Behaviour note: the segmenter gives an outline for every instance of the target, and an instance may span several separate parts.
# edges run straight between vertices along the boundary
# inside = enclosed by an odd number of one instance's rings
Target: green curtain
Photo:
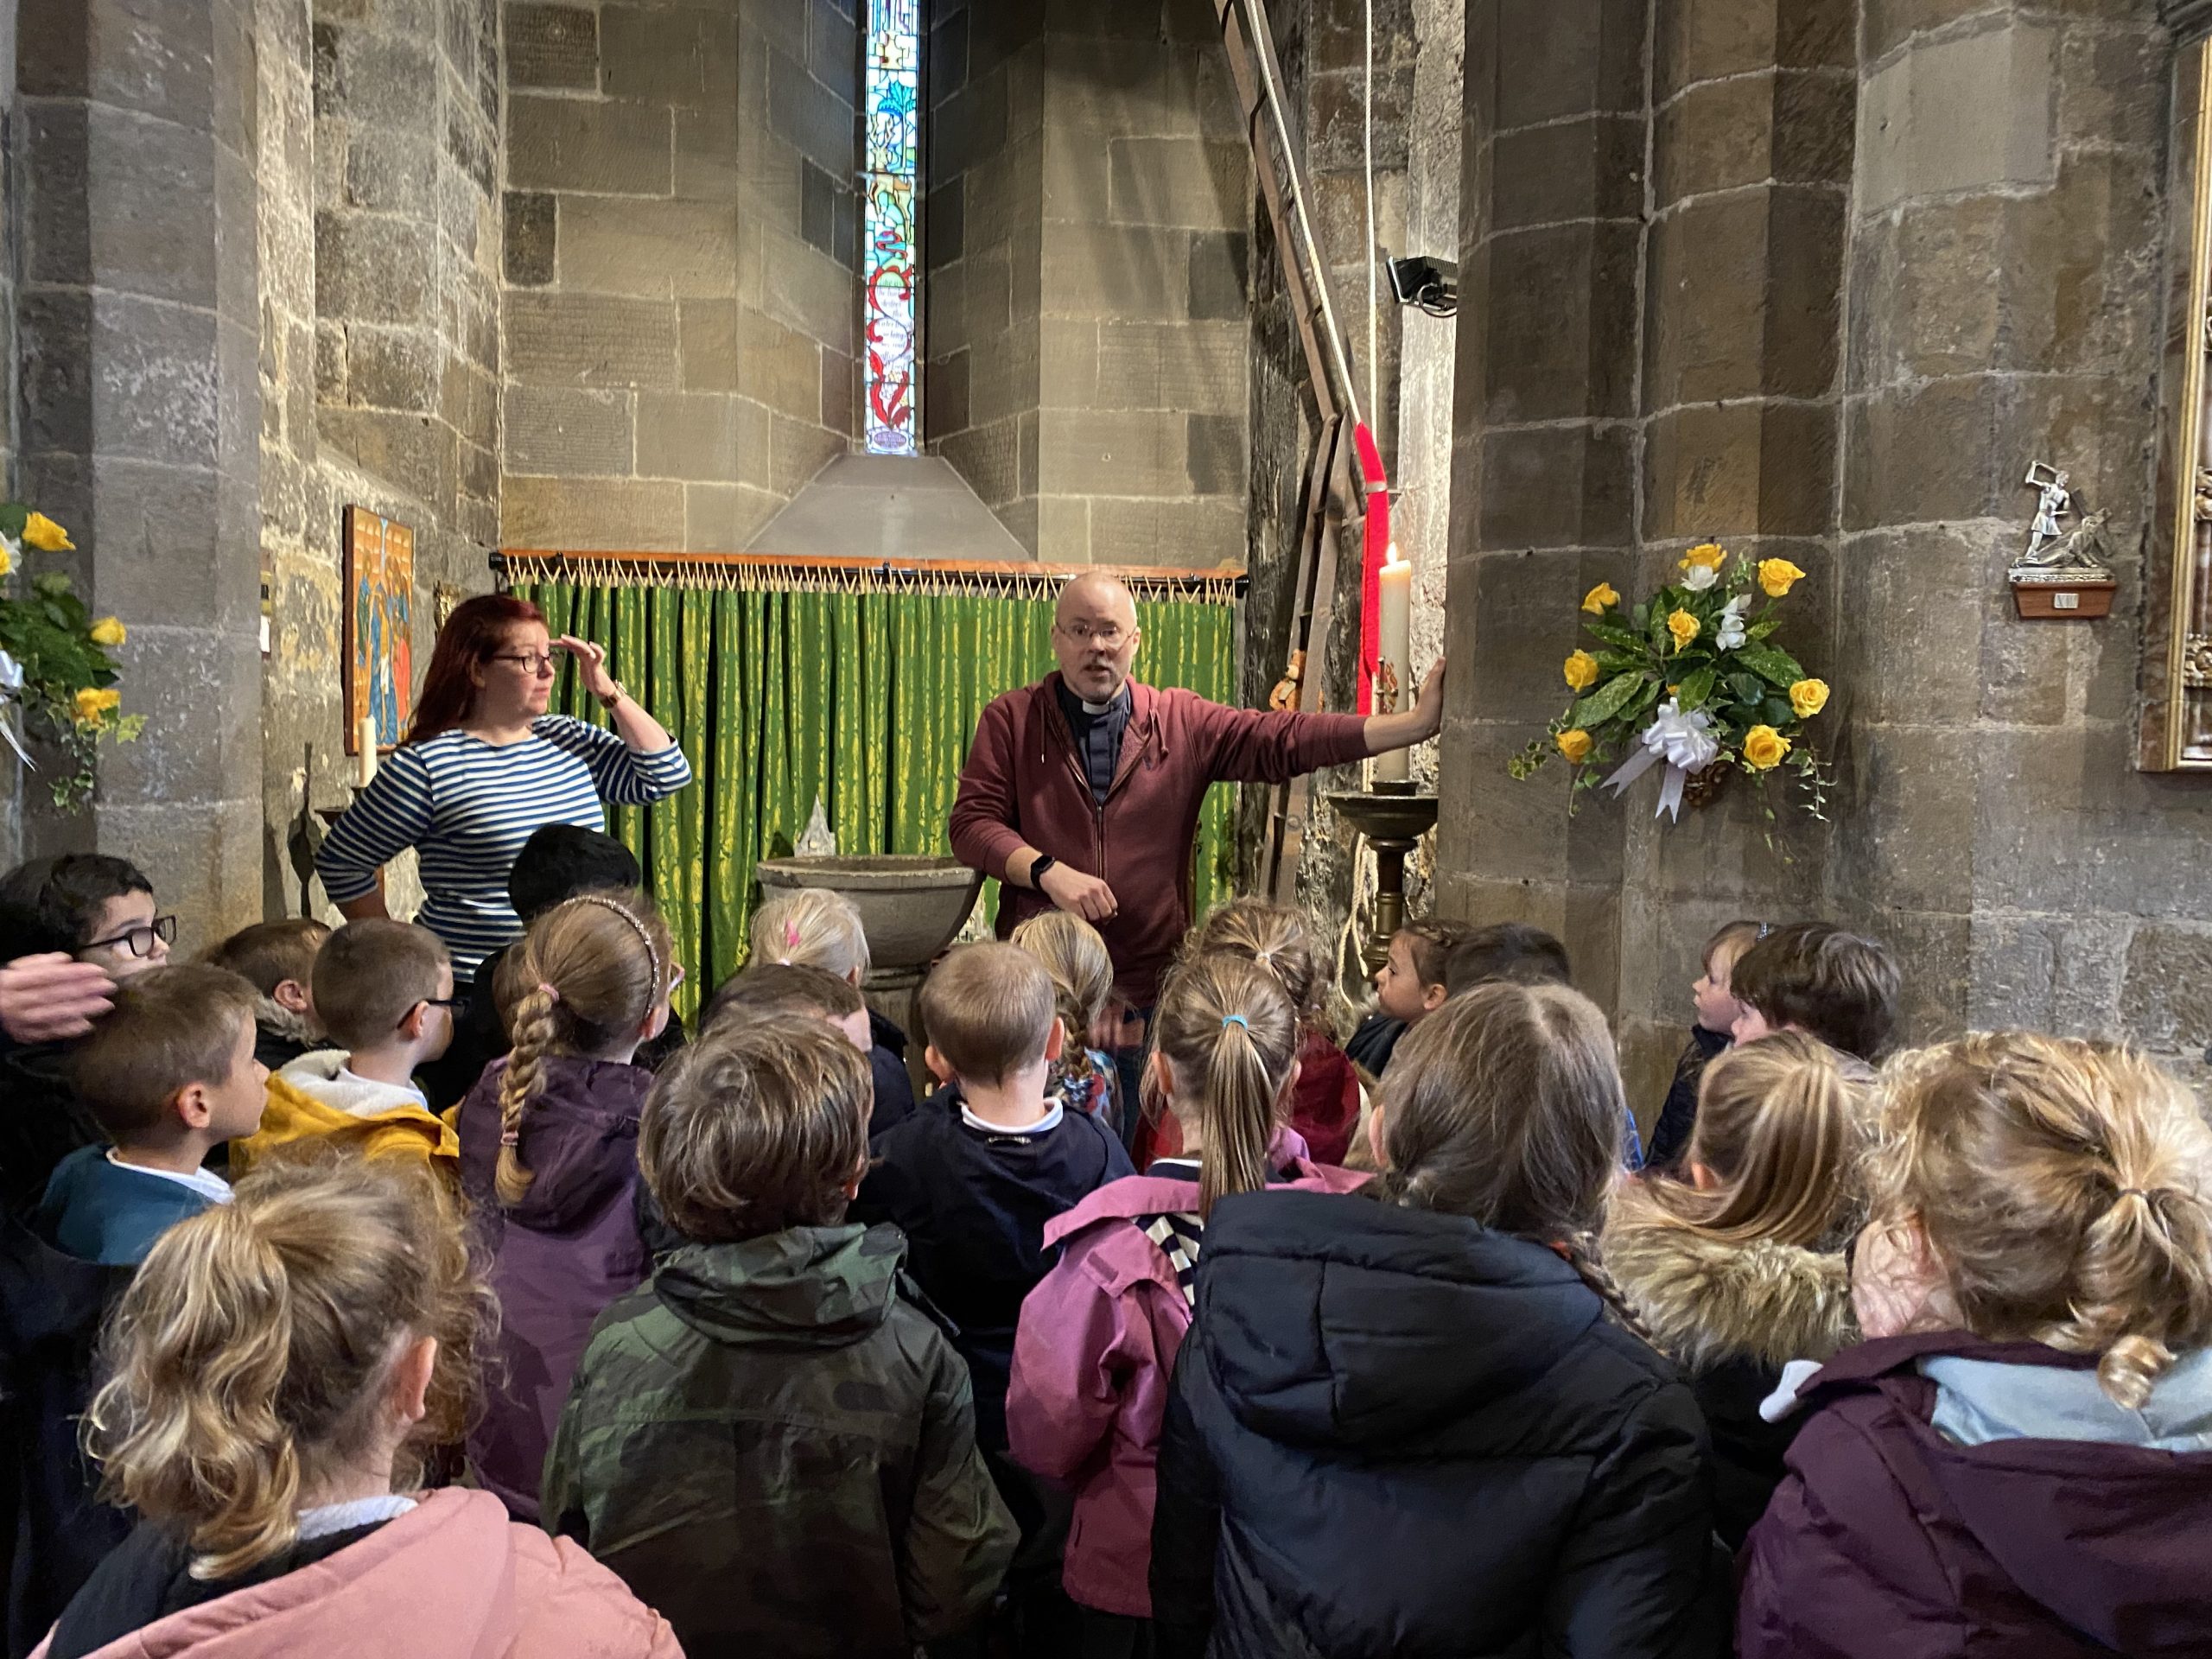
[[[607,581],[515,580],[512,590],[543,607],[551,629],[607,645],[610,669],[681,743],[696,772],[694,786],[652,808],[610,809],[610,830],[637,852],[690,976],[677,1001],[688,1019],[701,993],[742,965],[760,859],[787,855],[820,798],[842,853],[949,853],[946,826],[975,720],[993,696],[1037,679],[1052,668],[1050,594],[1036,582],[1016,593],[855,590],[855,586],[677,586],[611,575]],[[1235,701],[1236,616],[1225,588],[1211,598],[1139,599],[1144,642],[1136,672],[1154,685],[1185,688],[1217,701]],[[1205,803],[1195,853],[1194,895],[1200,914],[1232,893],[1234,786],[1216,785]],[[605,715],[564,668],[555,709],[604,722]],[[996,882],[984,890],[995,914]]]

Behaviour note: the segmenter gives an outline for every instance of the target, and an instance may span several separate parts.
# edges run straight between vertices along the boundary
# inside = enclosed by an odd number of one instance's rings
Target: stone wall
[[[2143,540],[2152,497],[2171,42],[2151,0],[2059,12],[2005,3],[1926,8],[1751,0],[1470,0],[1450,626],[1455,677],[1446,734],[1442,905],[1474,918],[1526,918],[1563,933],[1583,983],[1616,1014],[1637,1098],[1654,1103],[1682,1030],[1700,941],[1730,916],[1834,915],[1890,938],[1906,963],[1908,1036],[2001,1022],[2127,1035],[2187,1060],[2212,1036],[2197,980],[2212,957],[2200,840],[2212,799],[2201,784],[2132,770]],[[1818,731],[1841,772],[1830,826],[1783,813],[1773,841],[1740,778],[1716,806],[1656,826],[1648,805],[1588,804],[1569,822],[1559,770],[1516,785],[1503,764],[1560,707],[1579,594],[1600,578],[1648,588],[1692,541],[1711,537],[1752,554],[1784,553],[1812,574],[1791,602],[1789,643],[1838,692]],[[2034,458],[2072,470],[2088,506],[2112,508],[2123,598],[2108,623],[2018,622],[2002,578],[2034,502],[2018,480]]]
[[[1211,11],[1205,0],[1056,0],[1040,10],[940,5],[932,37],[929,257],[931,377],[925,420],[931,439],[1031,550],[1047,561],[1201,566],[1243,561],[1249,463],[1247,265],[1252,210],[1252,177]]]
[[[261,752],[256,630],[257,267],[255,226],[256,104],[252,14],[245,0],[125,4],[125,0],[35,0],[22,8],[16,58],[22,137],[20,170],[21,489],[74,531],[78,550],[49,563],[71,574],[94,608],[119,615],[130,632],[119,654],[128,708],[149,715],[144,737],[106,761],[95,808],[72,819],[27,811],[26,852],[100,846],[137,860],[183,921],[188,942],[260,908]]]
[[[515,547],[735,550],[801,485],[857,435],[858,236],[856,114],[860,52],[853,0],[741,0],[737,5],[508,5],[509,60],[505,234],[505,539]]]

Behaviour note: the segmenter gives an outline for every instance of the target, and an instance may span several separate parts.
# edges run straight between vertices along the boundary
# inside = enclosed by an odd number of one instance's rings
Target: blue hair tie
[[[1232,1023],[1243,1027],[1249,1033],[1249,1024],[1246,1017],[1241,1014],[1233,1014],[1224,1017],[1222,1022],[1223,1028],[1225,1028]]]

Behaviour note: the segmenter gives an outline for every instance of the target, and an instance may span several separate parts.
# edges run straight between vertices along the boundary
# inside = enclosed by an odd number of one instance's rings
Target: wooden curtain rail
[[[616,551],[606,552],[503,548],[490,556],[495,570],[503,573],[512,564],[532,563],[543,566],[714,568],[806,573],[842,573],[887,576],[939,576],[994,580],[1062,580],[1099,572],[1152,587],[1211,587],[1227,583],[1241,596],[1249,584],[1246,569],[1242,566],[1179,567],[947,559],[899,561],[851,556],[811,556],[734,553]]]

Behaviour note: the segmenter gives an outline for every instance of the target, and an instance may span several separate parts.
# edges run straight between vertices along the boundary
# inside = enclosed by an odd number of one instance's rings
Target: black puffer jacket
[[[1223,1201],[1208,1224],[1196,1321],[1180,1352],[1160,1459],[1152,1586],[1163,1656],[1705,1656],[1719,1651],[1724,1625],[1706,1431],[1694,1402],[1668,1362],[1605,1316],[1601,1300],[1555,1252],[1454,1217],[1399,1208],[1360,1196],[1275,1192]]]

